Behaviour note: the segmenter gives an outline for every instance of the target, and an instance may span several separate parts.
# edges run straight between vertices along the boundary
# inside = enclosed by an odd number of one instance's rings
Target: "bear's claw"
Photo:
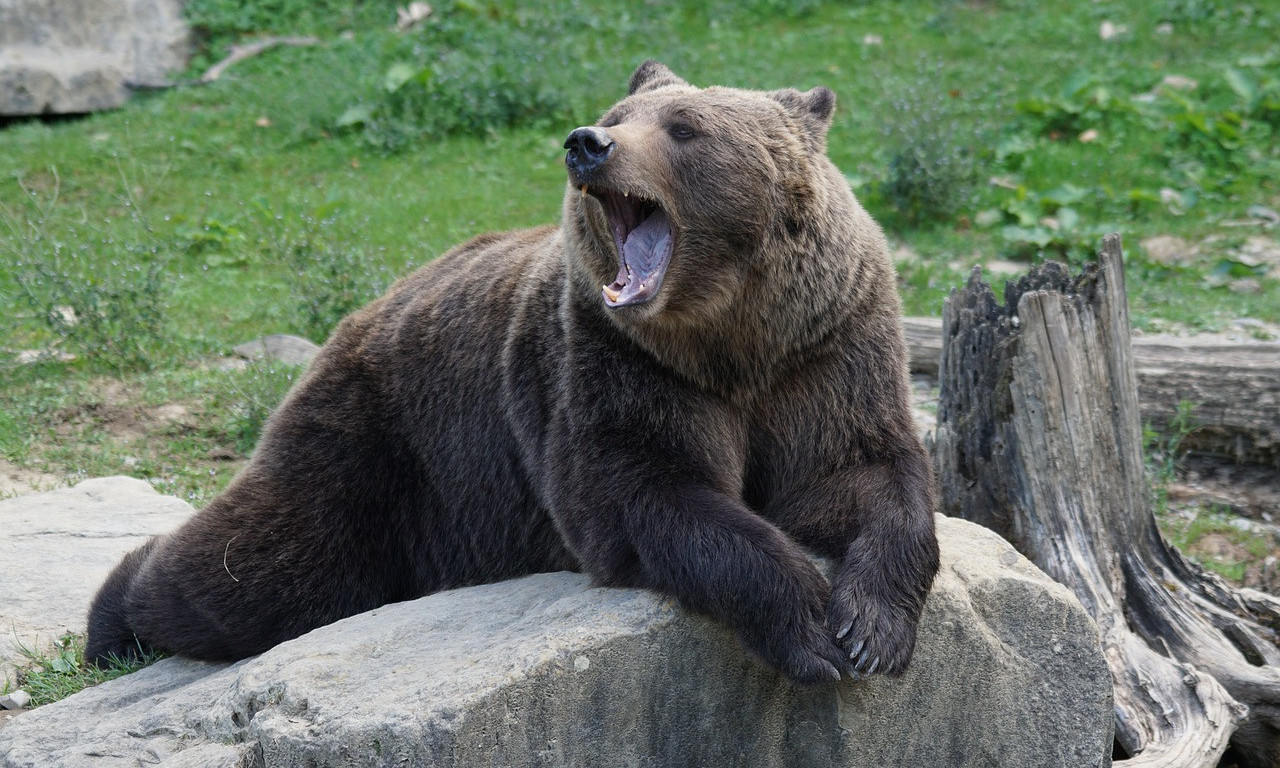
[[[877,673],[896,676],[905,671],[915,645],[915,623],[903,608],[884,602],[878,603],[860,594],[855,585],[847,582],[834,589],[828,608],[828,628],[841,650],[845,668],[852,671],[854,679]]]

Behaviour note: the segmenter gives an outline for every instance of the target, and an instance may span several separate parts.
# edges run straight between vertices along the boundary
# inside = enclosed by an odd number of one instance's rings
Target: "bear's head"
[[[825,139],[836,101],[829,89],[756,91],[719,87],[700,89],[689,85],[661,63],[646,60],[631,77],[628,96],[608,110],[595,125],[574,129],[565,144],[569,182],[563,218],[576,280],[622,322],[645,323],[659,318],[723,316],[723,308],[741,300],[752,273],[764,269],[763,261],[792,258],[803,252],[813,255],[813,221],[832,218],[856,203],[839,173],[825,157]]]

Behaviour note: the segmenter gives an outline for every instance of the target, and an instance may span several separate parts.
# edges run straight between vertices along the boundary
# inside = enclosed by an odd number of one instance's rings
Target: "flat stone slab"
[[[5,563],[6,577],[0,580],[0,678],[11,678],[20,645],[45,651],[63,633],[85,630],[89,602],[112,568],[128,552],[145,542],[150,536],[172,530],[194,513],[193,508],[182,500],[156,492],[147,482],[125,476],[85,480],[74,487],[0,500],[0,562]]]
[[[939,517],[942,568],[927,604],[912,668],[901,679],[872,678],[799,690],[746,654],[728,629],[646,591],[595,588],[580,574],[554,573],[453,591],[388,606],[329,625],[246,661],[226,666],[173,659],[24,714],[0,729],[0,767],[204,766],[244,768],[274,766],[942,766],[1078,767],[1110,765],[1113,716],[1111,683],[1095,627],[1074,597],[992,533],[967,522]]]

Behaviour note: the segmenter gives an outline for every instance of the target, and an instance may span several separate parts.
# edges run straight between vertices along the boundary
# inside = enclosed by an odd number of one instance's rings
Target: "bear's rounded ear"
[[[836,98],[834,92],[825,87],[816,87],[804,93],[794,89],[784,89],[772,92],[770,96],[783,105],[793,117],[800,122],[815,147],[820,150],[825,146],[826,133],[831,124]]]
[[[833,91],[825,87],[816,87],[803,94],[802,98],[804,106],[813,118],[829,126],[831,122],[835,107],[836,97]]]
[[[688,85],[688,83],[673,73],[668,67],[657,61],[651,59],[645,61],[635,70],[630,79],[628,96],[670,85]]]

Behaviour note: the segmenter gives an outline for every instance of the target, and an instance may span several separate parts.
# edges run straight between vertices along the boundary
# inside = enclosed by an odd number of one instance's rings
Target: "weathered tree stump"
[[[1125,766],[1215,767],[1229,747],[1241,766],[1280,766],[1280,600],[1250,589],[1236,589],[1187,560],[1162,538],[1156,526],[1145,468],[1119,236],[1105,238],[1099,262],[1073,278],[1061,264],[1047,263],[1006,288],[1006,305],[1000,306],[976,269],[967,286],[949,297],[944,308],[941,386],[936,444],[944,513],[982,523],[1003,535],[1048,574],[1073,590],[1097,622],[1115,686],[1117,756]]]
[[[1137,377],[1141,418],[1159,433],[1167,432],[1180,403],[1193,404],[1192,418],[1197,428],[1183,439],[1179,448],[1280,468],[1280,341],[1229,340],[1218,334],[1203,336],[1146,335],[1132,338],[1132,358]],[[941,319],[911,316],[903,319],[912,372],[938,376],[942,349]]]

